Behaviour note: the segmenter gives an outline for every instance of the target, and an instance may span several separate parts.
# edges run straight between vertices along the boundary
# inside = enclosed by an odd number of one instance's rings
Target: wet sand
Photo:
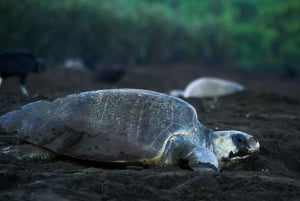
[[[248,88],[245,92],[223,97],[216,100],[210,99],[185,99],[197,109],[200,121],[208,127],[217,130],[233,129],[245,131],[257,137],[261,145],[261,151],[258,156],[252,157],[241,163],[224,169],[218,173],[199,173],[174,167],[145,169],[136,168],[118,169],[110,169],[61,158],[49,161],[20,161],[1,155],[0,160],[0,200],[35,200],[39,201],[56,200],[123,200],[162,200],[166,201],[183,200],[193,201],[206,200],[300,200],[300,79],[289,79],[279,75],[240,71],[234,69],[204,68],[179,65],[162,68],[153,67],[129,69],[123,78],[113,86],[95,81],[89,73],[66,70],[50,70],[46,73],[38,75],[30,75],[28,82],[28,89],[32,96],[28,97],[21,96],[16,79],[7,80],[0,90],[0,114],[13,110],[26,103],[45,98],[49,99],[83,91],[101,89],[109,87],[128,88],[142,88],[165,92],[175,88],[182,89],[192,80],[201,76],[214,76],[234,80],[243,84]],[[16,144],[18,140],[8,137],[5,132],[0,131],[0,147]]]

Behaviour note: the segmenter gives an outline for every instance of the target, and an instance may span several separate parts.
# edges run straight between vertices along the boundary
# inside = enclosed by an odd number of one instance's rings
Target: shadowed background
[[[220,0],[205,1],[191,0],[99,0],[68,0],[64,1],[56,0],[49,1],[31,0],[25,0],[21,2],[17,0],[1,0],[0,5],[0,49],[15,47],[28,48],[48,60],[55,61],[63,61],[68,58],[81,58],[88,68],[94,68],[99,64],[107,64],[116,63],[124,65],[139,65],[147,63],[185,62],[209,65],[228,64],[244,68],[270,70],[293,69],[299,69],[300,56],[300,25],[298,21],[300,17],[300,1],[288,0],[268,0],[264,1],[254,0],[243,1],[237,0],[224,1]]]

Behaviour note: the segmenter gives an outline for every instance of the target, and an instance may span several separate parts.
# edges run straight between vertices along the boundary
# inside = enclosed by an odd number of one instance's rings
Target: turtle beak
[[[251,155],[255,154],[259,152],[260,146],[259,142],[254,137],[250,137],[248,140],[248,145],[245,147],[239,149],[239,151],[234,154],[231,151],[229,157],[232,159],[230,160],[243,159],[249,157]]]
[[[229,154],[229,160],[237,160],[244,159],[259,152],[260,146],[259,142],[252,136],[246,135],[246,138],[244,138],[245,141],[237,139],[234,139],[239,143],[236,143],[237,148],[238,146],[238,151],[234,153],[234,152],[231,151]],[[241,143],[242,142],[244,143]]]

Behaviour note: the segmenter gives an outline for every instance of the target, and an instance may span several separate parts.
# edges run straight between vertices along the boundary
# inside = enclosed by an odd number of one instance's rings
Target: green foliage
[[[0,48],[17,47],[29,48],[45,57],[58,60],[62,60],[68,57],[83,57],[102,62],[174,62],[178,61],[189,62],[201,62],[205,64],[235,64],[248,68],[280,68],[285,60],[295,65],[299,63],[300,57],[300,12],[300,2],[292,0],[267,0],[263,1],[253,0],[244,1],[240,0],[208,0],[204,1],[194,0],[89,0],[53,0],[49,1],[43,0],[0,0]]]
[[[237,42],[234,45],[237,55],[236,60],[239,65],[249,68],[257,67],[278,69],[284,67],[282,64],[287,61],[298,67],[300,52],[300,23],[298,22],[300,18],[300,2],[291,0],[282,1],[280,0],[269,0],[265,1],[251,0],[248,1],[232,0],[232,3],[228,9],[231,15],[231,27],[232,33]]]

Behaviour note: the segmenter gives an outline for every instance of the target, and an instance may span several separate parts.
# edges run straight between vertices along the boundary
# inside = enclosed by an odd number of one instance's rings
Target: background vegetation
[[[169,62],[199,62],[207,65],[232,64],[246,68],[280,69],[287,62],[299,68],[300,58],[300,1],[292,0],[225,0],[137,0],[21,0],[0,0],[0,49],[15,47],[29,48],[43,57],[60,61],[70,57],[83,57],[91,66],[96,62],[144,63]]]

